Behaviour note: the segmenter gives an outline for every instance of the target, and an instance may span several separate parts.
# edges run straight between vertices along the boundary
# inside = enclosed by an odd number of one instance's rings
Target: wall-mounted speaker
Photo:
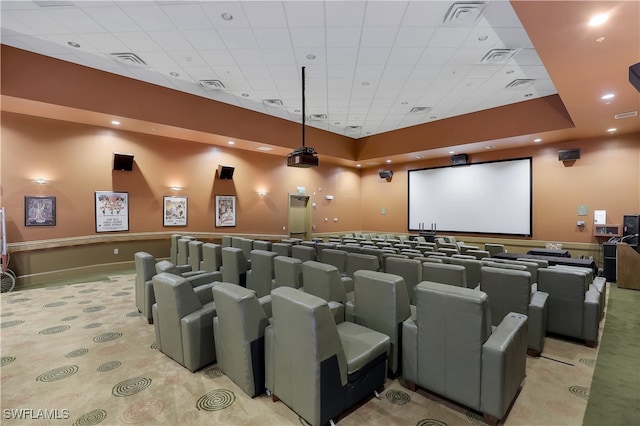
[[[635,88],[639,93],[640,91],[640,62],[634,64],[629,67],[629,81]]]
[[[640,233],[640,217],[639,213],[634,215],[623,215],[623,237],[632,236],[624,240],[626,242],[631,245],[637,245],[639,240],[638,234]]]
[[[467,164],[468,160],[468,155],[466,154],[457,154],[451,156],[451,164],[454,165],[462,165]]]
[[[393,174],[393,171],[391,170],[381,170],[379,173],[380,178],[387,179],[388,179],[392,178]]]
[[[122,171],[133,171],[134,156],[133,154],[117,153],[114,152],[113,161],[113,170]]]
[[[575,160],[580,159],[580,149],[570,149],[568,150],[559,150],[558,153],[558,157],[559,161],[571,161]]]
[[[229,180],[233,178],[233,174],[235,169],[231,166],[219,165],[218,168],[218,178],[221,179],[225,179]]]

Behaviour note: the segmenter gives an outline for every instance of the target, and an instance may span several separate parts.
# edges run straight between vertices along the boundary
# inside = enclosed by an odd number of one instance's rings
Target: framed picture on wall
[[[187,196],[164,196],[163,209],[163,226],[187,226]]]
[[[129,213],[128,192],[95,191],[95,208],[96,232],[129,231]]]
[[[56,226],[56,196],[25,196],[25,226]]]
[[[236,226],[236,197],[231,195],[215,195],[215,227],[231,227]]]

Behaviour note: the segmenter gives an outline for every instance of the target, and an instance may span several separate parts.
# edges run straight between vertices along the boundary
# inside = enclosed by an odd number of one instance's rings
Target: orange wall
[[[356,230],[407,233],[407,170],[448,164],[448,158],[389,166],[394,172],[391,183],[380,178],[375,167],[362,170],[344,167],[322,161],[319,168],[299,169],[286,167],[284,158],[278,156],[46,119],[11,113],[2,113],[1,179],[2,203],[7,212],[7,239],[10,243],[91,235],[95,234],[94,207],[94,190],[127,191],[130,198],[130,232],[218,232],[284,235],[282,227],[287,225],[287,193],[296,193],[296,187],[303,186],[316,205],[311,211],[316,233],[338,233]],[[534,217],[533,239],[572,242],[597,242],[592,235],[593,209],[605,209],[610,223],[620,223],[624,214],[640,213],[640,134],[623,137],[611,136],[597,140],[576,141],[505,151],[488,152],[471,156],[471,161],[476,162],[529,156],[533,157]],[[52,195],[57,197],[57,225],[53,227],[24,227],[24,195]],[[188,227],[166,228],[162,226],[162,196],[175,194],[188,196]],[[214,228],[214,194],[237,195],[238,218],[236,228]],[[115,172],[110,169],[113,151],[134,153],[135,161],[134,172]],[[557,160],[557,150],[580,147],[582,158],[569,168]],[[215,179],[217,164],[231,165],[236,168],[232,182]],[[581,204],[588,205],[588,217],[577,216],[577,208]],[[39,177],[52,181],[46,185],[37,185],[31,181]],[[576,226],[576,220],[585,220],[588,224],[583,230]],[[170,190],[173,185],[185,188],[176,194]],[[257,195],[259,189],[269,192],[263,199]],[[335,196],[331,202],[324,198],[329,194]]]
[[[610,136],[596,140],[575,141],[510,150],[487,152],[470,156],[470,162],[478,162],[525,157],[533,157],[533,240],[594,243],[599,241],[593,235],[593,210],[607,210],[607,223],[621,223],[624,214],[640,214],[640,134],[622,136]],[[408,183],[407,170],[448,165],[449,158],[440,159],[390,166],[394,172],[392,183],[380,178],[376,169],[365,169],[362,174],[362,228],[368,230],[406,232],[408,211],[407,206]],[[581,158],[569,167],[558,161],[558,149],[581,148]],[[577,210],[579,205],[588,205],[588,216],[578,216]],[[584,228],[576,226],[577,220],[584,220],[587,224]],[[381,214],[382,208],[386,208],[386,215]]]
[[[284,157],[171,139],[3,112],[2,117],[2,159],[1,163],[2,203],[7,213],[7,239],[9,243],[82,236],[95,234],[94,205],[94,191],[121,191],[130,193],[129,232],[218,232],[286,235],[288,193],[295,193],[298,186],[303,186],[317,206],[312,211],[316,232],[335,232],[347,229],[359,229],[361,222],[359,211],[360,197],[360,170],[322,163],[318,168],[306,169],[286,167]],[[57,210],[57,225],[50,227],[24,227],[24,199],[25,195],[56,196]],[[164,228],[162,221],[162,199],[168,195],[188,196],[188,226]],[[237,226],[233,228],[214,228],[214,194],[237,195]],[[133,172],[112,171],[112,152],[134,153],[135,163]],[[218,164],[235,166],[233,180],[221,180],[214,178]],[[40,177],[50,181],[48,185],[36,185],[33,180]],[[324,200],[325,193],[334,195],[334,201]],[[171,190],[173,185],[184,189],[176,193]],[[256,191],[268,191],[267,195],[261,198]],[[324,223],[324,217],[332,219]]]

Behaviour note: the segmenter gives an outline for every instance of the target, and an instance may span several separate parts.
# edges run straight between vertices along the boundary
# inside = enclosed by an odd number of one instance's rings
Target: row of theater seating
[[[524,378],[525,357],[498,353],[493,345],[506,349],[502,337],[508,336],[510,352],[524,353],[521,348],[542,352],[545,330],[566,334],[546,327],[556,322],[547,304],[548,294],[535,290],[536,280],[547,282],[542,266],[488,259],[479,262],[474,256],[454,254],[436,259],[404,256],[385,257],[381,265],[378,256],[343,251],[338,247],[315,249],[316,258],[303,260],[260,249],[251,249],[246,264],[246,288],[226,282],[224,269],[236,261],[225,262],[225,252],[231,259],[244,258],[244,250],[234,246],[233,237],[226,246],[201,244],[202,249],[220,253],[219,271],[199,272],[215,282],[194,288],[193,277],[180,276],[180,270],[170,263],[173,274],[161,273],[152,279],[152,286],[159,288],[166,283],[172,290],[153,307],[158,348],[193,371],[217,359],[221,369],[252,397],[266,387],[312,424],[323,424],[384,383],[384,372],[372,388],[365,378],[379,376],[381,362],[392,376],[402,373],[410,387],[417,384],[486,414],[491,419],[501,419]],[[164,319],[158,306],[186,298],[192,301],[178,305],[198,308],[179,318],[183,330],[162,333],[162,324],[176,319]],[[363,336],[376,336],[372,351],[379,355],[367,368],[351,365],[348,359],[363,357],[335,344],[351,337],[355,342],[348,347],[369,348],[361,345]],[[340,373],[339,386],[320,392],[320,405],[314,398],[318,376],[327,381],[336,372]],[[466,324],[454,314],[461,305],[475,306],[472,324]],[[278,288],[278,264],[299,278]],[[326,332],[328,324],[315,316],[330,315],[335,326],[323,339],[322,334],[305,327],[318,327]],[[482,355],[471,359],[462,355],[472,340],[480,345]],[[578,275],[588,281],[587,271],[543,269],[562,275]],[[303,366],[297,381],[277,377],[290,375],[292,362]],[[278,338],[279,345],[269,344],[280,331],[293,339],[289,348]],[[583,284],[594,300],[583,300],[582,310],[586,312],[600,295],[594,296],[593,287]],[[438,363],[451,364],[450,356],[460,360],[449,376]],[[443,341],[436,340],[449,327],[461,336]],[[292,389],[293,384],[310,389],[308,401]],[[423,336],[419,329],[427,330],[435,325],[428,344],[418,342]],[[493,389],[490,384],[495,374],[509,379]],[[283,306],[289,319],[279,322],[276,306]],[[468,278],[468,271],[479,265],[480,279]],[[286,242],[293,255],[293,247],[306,247],[299,242]],[[596,327],[594,343],[597,339],[597,322],[601,315],[596,302]],[[381,359],[381,347],[387,347],[388,361]],[[331,353],[330,358],[318,360],[315,351],[324,354]],[[268,349],[261,359],[258,349],[265,344]],[[532,334],[532,322],[543,324]],[[501,333],[491,332],[494,327],[510,330]],[[456,354],[445,354],[444,348],[453,348]],[[308,368],[316,372],[310,376],[302,373]],[[189,296],[174,294],[178,287]],[[230,309],[235,313],[235,317],[221,313]],[[346,265],[350,259],[357,262],[349,269]],[[204,344],[210,334],[215,343]],[[236,302],[219,302],[235,296]],[[356,326],[378,330],[375,334]],[[236,352],[243,346],[249,355]],[[310,336],[317,336],[316,341],[306,342]],[[483,392],[468,392],[470,386]],[[196,246],[195,240],[188,240],[187,245]],[[260,374],[261,368],[266,368],[265,378]],[[234,245],[247,244],[245,238]],[[565,285],[551,281],[549,285]],[[239,304],[246,308],[230,308]],[[299,252],[311,255],[307,249]]]

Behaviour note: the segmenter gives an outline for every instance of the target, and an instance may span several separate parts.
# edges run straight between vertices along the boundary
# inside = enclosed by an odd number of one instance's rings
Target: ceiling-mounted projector
[[[304,146],[294,150],[294,151],[287,156],[287,166],[294,167],[300,167],[302,168],[318,166],[319,162],[315,149],[311,147],[304,147]]]

